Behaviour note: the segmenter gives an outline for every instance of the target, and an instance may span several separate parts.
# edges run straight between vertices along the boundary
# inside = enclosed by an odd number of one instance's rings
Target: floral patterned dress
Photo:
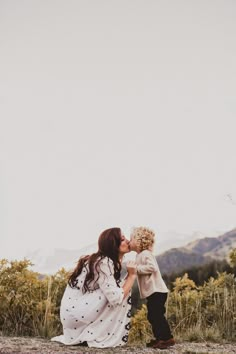
[[[124,299],[124,292],[122,288],[117,285],[114,276],[114,266],[112,260],[106,257],[99,262],[99,278],[93,291],[83,293],[82,289],[88,269],[86,265],[77,279],[77,283],[76,287],[72,288],[68,285],[64,293],[61,304],[60,316],[63,327],[63,335],[52,338],[52,341],[57,341],[69,345],[76,345],[86,341],[89,347],[103,348],[121,346],[127,343],[130,326],[131,308],[131,298],[130,294]],[[119,285],[122,286],[122,281]]]

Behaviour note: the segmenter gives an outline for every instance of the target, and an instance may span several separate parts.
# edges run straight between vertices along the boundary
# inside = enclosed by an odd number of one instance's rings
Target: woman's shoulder
[[[101,272],[105,274],[112,275],[114,274],[114,264],[112,260],[108,257],[105,257],[101,259],[98,262],[98,266]]]
[[[113,262],[111,258],[107,257],[102,257],[104,258],[100,258],[98,261],[98,263],[103,264],[113,264]]]
[[[110,267],[114,268],[114,264],[111,258],[107,257],[106,257],[99,259],[97,262],[99,266],[104,267],[108,266],[110,269]]]

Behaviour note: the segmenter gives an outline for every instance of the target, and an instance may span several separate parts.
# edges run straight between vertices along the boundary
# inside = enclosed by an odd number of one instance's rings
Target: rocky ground
[[[0,337],[0,354],[19,354],[17,353],[25,354],[56,354],[60,353],[67,354],[73,353],[80,354],[86,353],[91,354],[118,354],[122,353],[129,354],[152,354],[160,352],[168,354],[177,353],[192,354],[197,353],[201,354],[210,353],[225,353],[229,354],[236,353],[236,343],[215,343],[205,342],[201,343],[187,342],[183,342],[179,343],[167,350],[160,350],[137,346],[128,346],[116,348],[100,349],[75,346],[67,346],[44,339],[40,338],[16,337]]]

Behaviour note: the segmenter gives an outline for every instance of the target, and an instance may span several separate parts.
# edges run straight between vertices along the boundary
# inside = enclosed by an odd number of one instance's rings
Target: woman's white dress
[[[60,311],[60,316],[63,327],[63,335],[52,338],[52,341],[57,341],[69,345],[75,345],[86,341],[89,347],[105,348],[110,347],[121,346],[127,343],[130,326],[131,308],[131,298],[130,294],[124,299],[124,292],[122,288],[118,286],[114,278],[114,266],[112,261],[107,257],[100,261],[99,272],[99,278],[95,286],[95,290],[83,294],[82,289],[86,275],[88,270],[86,265],[77,279],[77,287],[71,288],[68,284],[62,299]]]

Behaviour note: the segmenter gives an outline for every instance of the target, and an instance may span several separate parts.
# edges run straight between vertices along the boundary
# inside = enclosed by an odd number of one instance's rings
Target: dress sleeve
[[[137,273],[140,274],[150,274],[157,271],[158,269],[158,267],[155,259],[153,255],[149,252],[145,252],[145,253],[143,256],[143,258],[141,264],[138,264],[137,267]]]
[[[114,306],[119,305],[122,303],[124,297],[124,293],[123,288],[118,287],[114,277],[114,267],[113,262],[108,259],[109,258],[104,258],[100,263],[100,270],[98,282],[100,288],[104,294],[110,304],[110,305]]]

